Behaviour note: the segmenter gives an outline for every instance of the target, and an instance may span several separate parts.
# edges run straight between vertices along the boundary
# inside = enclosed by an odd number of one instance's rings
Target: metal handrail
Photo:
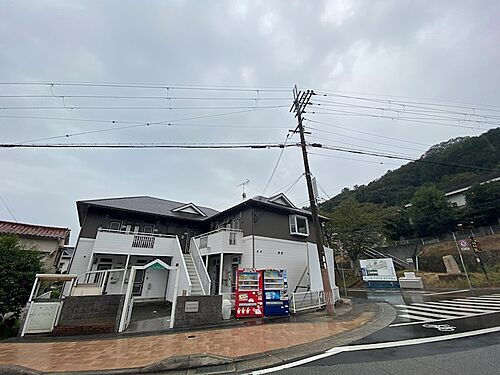
[[[204,295],[209,295],[211,286],[211,280],[206,267],[204,263],[200,252],[196,242],[194,238],[191,238],[190,247],[190,251],[200,284]]]
[[[179,272],[183,271],[185,277],[186,277],[188,284],[188,291],[187,296],[191,295],[192,289],[192,285],[187,268],[182,250],[179,239],[176,235],[175,237],[177,242],[177,249],[180,257],[180,261],[182,265]],[[174,298],[176,297],[175,295]]]
[[[86,284],[91,285],[95,285],[101,288],[101,295],[103,292],[110,272],[124,272],[124,278],[125,276],[126,269],[110,269],[108,270],[100,270],[88,271],[81,274],[77,276],[73,283],[71,288],[69,291],[69,295],[71,295],[71,290],[75,287],[79,285],[84,285]],[[99,277],[97,282],[90,283],[87,277],[91,275],[104,275],[101,277]],[[88,281],[86,282],[79,282],[82,277]]]
[[[198,235],[192,238],[198,239],[196,238],[198,238],[211,235],[222,231],[235,232],[239,233],[244,231],[240,230],[242,229],[223,228],[219,228],[215,230]]]
[[[155,233],[137,232],[109,229],[103,228],[99,228],[98,231],[101,232],[106,232],[120,234],[133,235],[148,236],[153,237],[174,238],[176,237],[176,235],[162,234]]]

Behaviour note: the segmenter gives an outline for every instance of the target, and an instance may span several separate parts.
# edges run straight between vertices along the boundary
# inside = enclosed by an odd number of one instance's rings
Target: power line
[[[365,155],[394,159],[411,161],[421,163],[449,166],[454,167],[474,169],[496,172],[500,172],[500,169],[494,169],[474,166],[458,164],[442,162],[435,161],[431,161],[420,159],[413,159],[408,157],[396,155],[375,153],[371,152],[367,152],[362,150],[356,150],[336,147],[325,145],[319,145],[317,146],[328,150],[337,151]]]
[[[131,125],[100,129],[75,133],[67,133],[55,136],[46,137],[18,142],[19,143],[26,143],[52,139],[65,138],[73,136],[85,135],[120,130],[142,127],[156,126],[160,125],[167,126],[172,126],[176,122],[211,118],[253,112],[261,110],[263,109],[261,108],[256,109],[228,112],[199,116],[180,118],[172,120],[168,120],[152,122],[146,122],[142,123],[130,121],[104,120],[73,119],[57,118],[47,117],[49,118],[35,117],[38,119],[57,120],[72,121],[95,122],[117,124],[123,123]],[[25,116],[20,118],[26,118]]]
[[[439,116],[436,114],[446,114],[475,117],[489,118],[498,119],[500,116],[481,113],[479,109],[473,109],[473,112],[462,112],[439,108],[435,105],[437,108],[430,107],[410,104],[412,103],[384,100],[377,100],[363,99],[378,103],[388,104],[390,107],[383,107],[379,106],[354,104],[349,102],[343,102],[320,99],[315,99],[316,104],[317,106],[350,107],[365,109],[374,109],[378,110],[398,112],[426,114],[434,116]],[[397,106],[400,108],[392,108],[392,106]],[[409,110],[406,108],[413,108],[413,110]],[[456,117],[451,118],[455,119]]]
[[[0,194],[0,199],[8,212],[16,223],[18,222],[15,216],[7,204],[2,196]]]
[[[53,87],[58,86],[89,87],[112,88],[154,89],[158,89],[204,91],[224,91],[247,92],[289,92],[290,88],[280,87],[256,87],[228,86],[206,85],[190,85],[168,84],[133,83],[92,82],[67,82],[47,81],[43,82],[39,81],[34,81],[30,82],[0,82],[0,85],[7,86],[42,86]]]
[[[360,92],[344,91],[338,91],[320,90],[315,92],[322,94],[326,94],[334,96],[341,96],[349,98],[360,99],[372,100],[374,101],[379,100],[391,101],[395,102],[399,100],[386,98],[395,98],[414,99],[419,101],[406,101],[409,103],[413,103],[431,105],[436,105],[440,106],[449,107],[473,109],[488,108],[500,108],[500,106],[496,105],[482,104],[466,102],[454,100],[445,100],[433,98],[429,98],[412,96],[406,96],[375,93]],[[374,99],[372,98],[361,97],[358,95],[365,95],[379,97],[386,97],[381,99],[379,98]],[[356,96],[350,96],[344,94],[356,94]],[[457,103],[455,104],[446,104],[444,103]],[[427,101],[422,103],[421,100]],[[463,105],[456,105],[461,104]]]
[[[252,106],[235,106],[191,107],[173,107],[169,106],[161,107],[152,107],[148,106],[144,107],[118,106],[114,107],[96,106],[80,106],[65,105],[61,106],[28,106],[6,107],[0,107],[0,110],[67,110],[71,111],[72,110],[224,110],[247,109],[265,109],[288,108],[288,105],[259,106],[258,105]]]
[[[58,94],[50,95],[0,95],[0,98],[25,99],[48,98],[54,98],[59,99],[63,97],[73,99],[124,99],[147,100],[161,100],[165,101],[174,100],[203,100],[226,101],[272,101],[279,100],[281,101],[290,100],[290,98],[284,97],[183,97],[161,96],[134,96],[112,95],[86,95]]]
[[[326,141],[330,141],[335,142],[340,144],[344,144],[357,147],[362,147],[366,149],[369,149],[377,151],[381,151],[385,152],[387,150],[383,150],[371,147],[364,146],[356,144],[349,143],[332,139],[325,138],[312,135],[309,135],[309,138],[313,138]],[[387,143],[375,142],[369,140],[346,136],[340,134],[330,133],[342,137],[344,137],[351,138],[367,142],[384,145],[396,148],[400,148],[402,149],[416,151],[420,152],[424,152],[424,150],[413,149],[411,148],[400,146],[388,144]]]
[[[330,110],[326,109],[328,112],[314,111],[307,112],[311,114],[328,115],[338,115],[353,116],[370,117],[380,119],[387,119],[392,120],[412,122],[417,123],[434,125],[452,127],[462,128],[469,129],[473,130],[480,129],[480,123],[477,123],[478,127],[476,128],[472,126],[459,125],[455,124],[443,123],[432,121],[422,121],[418,118],[407,117],[397,116],[391,116],[371,114],[347,111]],[[490,127],[485,129],[491,129]]]
[[[278,193],[280,192],[284,192],[285,190],[291,186],[292,187],[296,185],[304,175],[304,173],[303,172],[300,176],[291,182],[279,189],[275,191],[272,195],[273,196]]]
[[[263,196],[266,192],[276,172],[284,152],[285,148],[282,148],[279,155],[276,163],[268,180],[262,192],[262,194]],[[283,144],[286,145],[287,142],[289,137],[290,137],[290,133],[287,133]]]
[[[399,167],[405,164],[400,164],[388,163],[384,161],[377,161],[361,159],[343,157],[335,155],[320,154],[320,153],[309,152],[309,155],[319,156],[333,158],[347,160],[361,162],[369,163],[373,164],[386,165],[398,166]]]
[[[242,149],[246,148],[255,149],[283,148],[288,147],[296,147],[298,144],[262,143],[241,143],[235,142],[233,143],[151,143],[66,143],[40,144],[26,143],[0,144],[0,148],[122,148],[131,149],[136,148],[140,149],[151,148],[162,148],[185,149]]]
[[[368,135],[381,138],[402,142],[419,145],[428,146],[428,147],[432,146],[432,145],[403,139],[385,136],[368,132],[353,129],[336,125],[315,120],[311,119],[305,119],[309,122],[337,128],[349,131]],[[308,126],[309,129],[320,131],[320,132],[331,133],[331,132],[323,130],[312,128]],[[337,133],[333,133],[331,134],[335,134]]]

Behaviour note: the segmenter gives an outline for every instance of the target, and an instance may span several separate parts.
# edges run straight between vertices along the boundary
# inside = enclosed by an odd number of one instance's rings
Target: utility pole
[[[295,85],[293,92],[294,98],[294,103],[289,112],[295,112],[298,123],[297,128],[293,131],[299,133],[304,165],[306,180],[314,230],[321,274],[325,298],[327,314],[331,316],[335,315],[334,299],[331,287],[324,248],[323,241],[323,237],[321,225],[319,219],[317,204],[313,189],[312,177],[309,166],[303,123],[302,115],[310,100],[314,93],[311,89],[303,92],[299,91]]]

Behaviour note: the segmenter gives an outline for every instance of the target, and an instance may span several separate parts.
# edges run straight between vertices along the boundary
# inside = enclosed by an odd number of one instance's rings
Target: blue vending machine
[[[286,270],[277,270],[273,269],[271,270],[263,270],[264,307],[264,315],[266,316],[289,315],[288,283],[287,282]]]

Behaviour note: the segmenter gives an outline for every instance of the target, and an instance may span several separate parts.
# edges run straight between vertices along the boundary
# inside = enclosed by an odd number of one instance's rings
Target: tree
[[[411,224],[410,219],[410,215],[408,211],[402,207],[388,207],[387,209],[389,213],[386,219],[385,224],[385,232],[388,237],[393,240],[401,240],[407,238],[412,238],[414,235],[414,228]]]
[[[8,235],[4,235],[0,237],[0,316],[10,313],[17,317],[28,300],[36,274],[43,272],[43,265],[41,260],[42,254],[32,248],[27,247],[21,244],[16,236]]]
[[[360,203],[353,199],[346,199],[329,215],[331,220],[326,224],[325,233],[331,237],[327,239],[327,243],[336,247],[340,247],[345,251],[352,262],[356,271],[359,267],[358,261],[359,257],[364,249],[374,247],[380,244],[384,239],[383,233],[385,221],[388,216],[388,211],[383,206],[371,203]]]
[[[438,235],[453,229],[455,224],[453,209],[443,193],[433,185],[425,185],[416,191],[411,201],[410,215],[414,226],[418,235],[423,237],[433,235]]]
[[[500,182],[492,182],[483,184],[476,183],[466,192],[466,200],[465,215],[468,222],[472,221],[475,226],[488,225],[496,224],[499,216],[500,216]]]

